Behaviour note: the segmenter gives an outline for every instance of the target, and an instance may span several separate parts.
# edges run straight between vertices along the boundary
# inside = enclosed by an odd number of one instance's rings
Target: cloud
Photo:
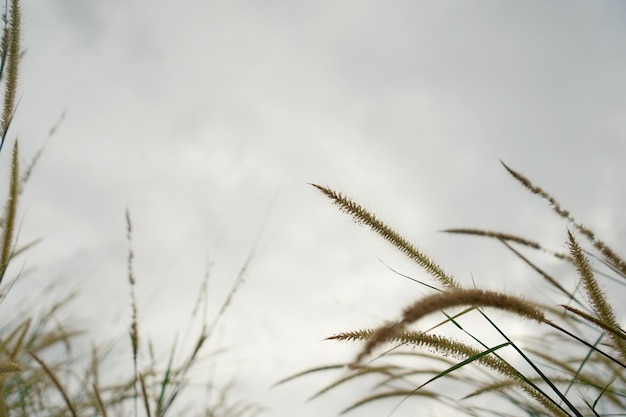
[[[508,262],[491,269],[494,253],[435,231],[450,226],[486,227],[548,238],[558,246],[564,229],[542,203],[518,188],[499,165],[499,157],[543,185],[592,226],[597,225],[617,243],[622,238],[620,180],[623,176],[624,132],[624,7],[618,2],[591,3],[572,1],[564,8],[547,3],[451,2],[216,2],[80,1],[60,0],[43,4],[25,3],[26,43],[21,104],[15,129],[32,152],[65,107],[69,114],[47,151],[31,185],[24,238],[47,232],[50,243],[37,253],[63,270],[62,261],[93,260],[82,266],[100,283],[84,290],[89,303],[101,294],[126,294],[124,209],[129,205],[137,226],[135,250],[143,296],[160,317],[176,316],[183,307],[185,292],[202,278],[208,252],[216,252],[222,290],[239,269],[268,210],[272,207],[247,284],[233,307],[231,327],[224,332],[254,361],[267,352],[280,372],[269,376],[267,366],[246,373],[249,390],[311,365],[309,358],[332,361],[337,347],[318,340],[359,321],[363,325],[394,316],[410,290],[377,261],[378,256],[419,274],[372,235],[352,224],[305,183],[317,182],[348,192],[466,280],[510,272],[512,284],[526,273]],[[293,415],[291,408],[279,408],[291,391],[274,391],[275,415]],[[162,308],[158,301],[176,293],[177,302]],[[335,398],[322,406],[325,412],[339,411]]]

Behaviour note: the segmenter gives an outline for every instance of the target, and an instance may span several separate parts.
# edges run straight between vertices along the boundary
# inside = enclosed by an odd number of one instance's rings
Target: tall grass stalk
[[[404,308],[399,317],[379,326],[340,332],[327,339],[361,343],[360,351],[352,362],[314,368],[285,379],[281,383],[313,373],[339,371],[340,375],[335,381],[320,390],[314,397],[367,378],[377,380],[371,392],[342,411],[353,411],[373,402],[396,398],[395,406],[390,406],[390,415],[414,401],[422,411],[425,400],[452,409],[455,413],[476,416],[605,416],[626,415],[626,333],[620,323],[624,318],[615,310],[625,295],[613,292],[607,294],[604,284],[609,282],[621,290],[626,283],[626,262],[589,228],[576,220],[554,197],[523,175],[503,163],[504,168],[518,182],[532,193],[547,201],[554,212],[565,222],[564,239],[569,252],[554,251],[529,238],[485,229],[455,228],[443,232],[495,239],[529,267],[529,274],[538,274],[548,286],[556,290],[556,300],[546,303],[518,297],[505,292],[463,287],[437,263],[380,219],[350,198],[325,186],[311,184],[357,222],[369,227],[433,278],[433,284],[406,277],[432,292]],[[570,266],[571,275],[554,276],[533,260],[533,252],[542,252]],[[501,316],[492,314],[495,308],[528,323],[531,335],[514,340]],[[426,316],[441,317],[435,326],[420,326],[420,320]],[[432,388],[434,381],[444,381],[442,387],[454,387],[454,394]],[[589,258],[598,259],[604,268],[596,269]],[[486,336],[485,328],[492,328],[498,337]],[[585,239],[592,247],[587,249],[579,242]]]

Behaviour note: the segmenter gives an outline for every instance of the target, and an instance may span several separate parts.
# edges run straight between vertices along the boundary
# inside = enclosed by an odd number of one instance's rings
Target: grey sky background
[[[15,299],[62,276],[64,285],[46,293],[50,298],[79,287],[72,317],[81,325],[94,326],[95,339],[125,338],[129,317],[124,212],[128,206],[133,220],[141,329],[165,351],[187,318],[209,261],[215,303],[219,302],[248,256],[255,251],[247,276],[220,330],[220,340],[233,349],[217,364],[220,372],[237,376],[236,393],[268,405],[272,416],[332,415],[364,394],[357,386],[309,403],[304,400],[334,377],[327,374],[269,390],[271,383],[309,367],[351,358],[356,348],[323,341],[329,335],[355,327],[372,326],[397,317],[402,307],[421,295],[420,287],[391,273],[378,259],[416,278],[427,279],[424,273],[340,212],[307,183],[316,182],[347,193],[395,227],[464,282],[520,293],[543,289],[539,279],[492,242],[442,234],[437,230],[463,226],[502,230],[542,241],[562,251],[567,230],[545,205],[516,184],[500,165],[499,158],[545,188],[602,238],[623,253],[626,230],[622,215],[626,200],[621,181],[625,177],[626,97],[626,7],[623,2],[544,1],[540,2],[461,1],[257,2],[52,0],[25,3],[21,100],[11,137],[19,136],[25,157],[35,153],[64,109],[68,114],[47,149],[24,196],[21,241],[43,236],[45,240],[27,256],[26,265],[37,267]],[[0,157],[8,172],[8,149]],[[394,403],[388,402],[379,409],[387,413]],[[375,408],[353,413],[368,416]]]

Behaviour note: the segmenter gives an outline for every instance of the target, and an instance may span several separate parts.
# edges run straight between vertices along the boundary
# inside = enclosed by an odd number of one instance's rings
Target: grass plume
[[[559,202],[555,198],[540,187],[532,183],[528,178],[501,162],[505,169],[519,182],[526,188],[533,193],[548,201],[554,212],[561,217],[570,223],[584,236],[590,241],[595,248],[601,252],[607,262],[620,271],[621,276],[626,276],[626,262],[612,249],[604,242],[596,237],[593,231],[581,223],[577,222],[570,214],[568,210],[563,209]]]
[[[11,170],[9,192],[3,217],[4,221],[4,226],[2,236],[2,250],[0,254],[0,283],[4,277],[7,267],[12,256],[14,235],[17,212],[17,205],[19,193],[19,148],[17,140],[13,148],[11,163]]]
[[[602,323],[602,328],[621,329],[612,307],[598,283],[586,257],[584,255],[581,248],[572,233],[568,230],[568,243],[578,274],[580,277],[588,299],[597,320],[592,321],[595,324]],[[619,337],[619,332],[610,330],[609,335],[613,341],[614,345],[620,354],[623,360],[626,360],[626,341],[623,336]]]
[[[440,282],[444,287],[449,288],[457,287],[455,280],[438,265],[385,223],[381,221],[373,214],[360,205],[344,195],[334,191],[329,188],[315,184],[310,184],[325,195],[344,212],[352,216],[355,221],[360,224],[366,225],[404,254],[423,268]]]
[[[4,69],[6,64],[6,73],[3,112],[0,124],[0,151],[5,140],[15,111],[19,69],[19,62],[20,58],[21,16],[20,4],[18,0],[11,0],[8,17],[5,21],[5,29],[3,33],[2,48],[2,71],[0,71],[0,75],[4,75]]]
[[[438,293],[421,299],[405,309],[401,320],[389,324],[380,328],[371,336],[355,361],[357,365],[377,346],[395,337],[397,333],[401,332],[409,325],[432,313],[443,311],[448,308],[461,306],[484,307],[490,307],[510,312],[519,316],[539,322],[543,322],[545,318],[543,314],[538,308],[528,301],[502,293],[477,289],[455,289]]]

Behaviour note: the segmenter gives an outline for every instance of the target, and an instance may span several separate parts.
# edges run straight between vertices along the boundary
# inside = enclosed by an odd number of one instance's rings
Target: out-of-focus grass
[[[202,286],[199,298],[190,318],[191,322],[201,324],[188,352],[180,351],[175,336],[169,355],[164,361],[155,357],[154,348],[149,338],[142,334],[135,292],[136,279],[133,269],[132,228],[129,214],[127,217],[127,231],[129,243],[128,278],[131,291],[131,312],[129,320],[128,358],[110,357],[119,354],[119,349],[111,350],[112,344],[92,347],[89,360],[75,349],[79,339],[95,329],[81,330],[62,320],[60,312],[70,307],[75,294],[69,294],[50,305],[51,300],[43,300],[49,293],[32,293],[35,302],[23,310],[9,311],[5,308],[0,311],[0,417],[63,416],[156,416],[177,415],[184,409],[186,415],[218,417],[240,417],[257,415],[261,410],[261,406],[245,401],[237,401],[232,398],[232,384],[218,385],[210,376],[205,381],[209,398],[200,405],[180,404],[192,381],[192,371],[205,366],[207,361],[216,361],[215,346],[211,346],[214,331],[242,280],[240,274],[213,320],[202,314],[208,302],[206,293],[208,274]],[[21,268],[8,268],[36,242],[18,245],[17,222],[20,196],[41,153],[37,153],[24,169],[20,164],[21,158],[18,140],[13,141],[7,194],[0,223],[0,301],[11,295],[10,289],[19,276],[10,278],[7,271]],[[4,88],[2,117],[0,121],[0,150],[9,137],[11,123],[16,108],[20,54],[21,16],[19,0],[12,0],[5,5],[4,24],[0,46],[0,79]],[[111,369],[112,363],[126,376],[113,382],[104,382],[103,374]]]

